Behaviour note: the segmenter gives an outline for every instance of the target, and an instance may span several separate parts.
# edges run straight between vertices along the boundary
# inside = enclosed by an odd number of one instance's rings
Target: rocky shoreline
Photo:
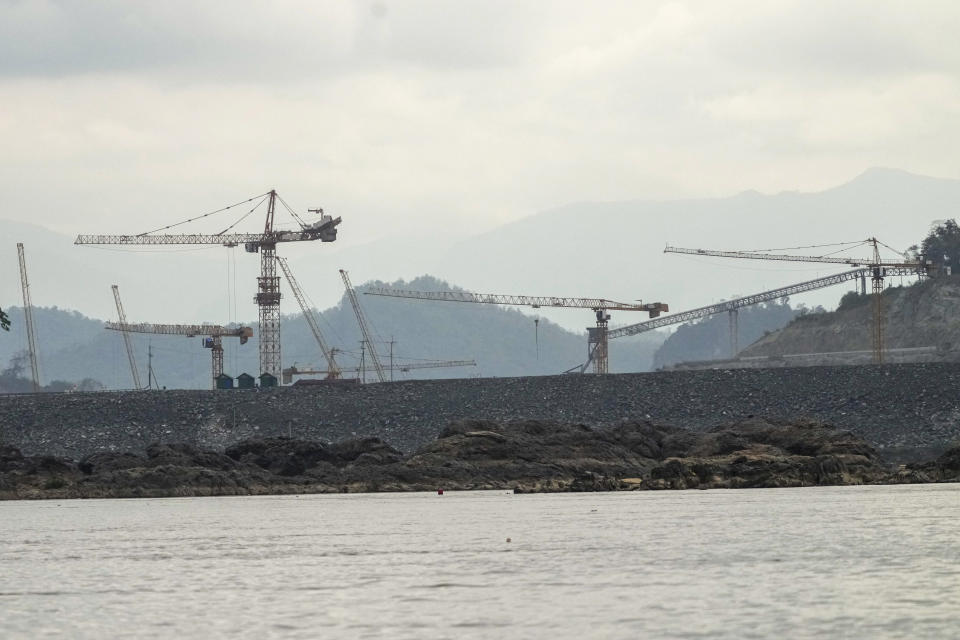
[[[649,421],[626,421],[611,427],[597,428],[569,422],[530,420],[511,421],[463,420],[450,423],[435,439],[407,455],[376,437],[350,439],[335,443],[280,437],[246,439],[219,451],[200,449],[191,444],[150,444],[143,455],[130,452],[97,452],[76,460],[52,456],[26,456],[13,446],[0,444],[0,499],[151,497],[499,489],[519,492],[544,492],[777,487],[942,482],[960,482],[960,446],[955,446],[931,462],[894,466],[884,460],[875,448],[857,435],[814,421],[751,418],[703,431],[655,424]]]

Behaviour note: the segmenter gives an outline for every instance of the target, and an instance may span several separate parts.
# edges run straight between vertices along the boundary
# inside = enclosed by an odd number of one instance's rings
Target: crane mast
[[[74,244],[83,245],[97,244],[134,246],[145,245],[206,244],[234,247],[242,244],[247,252],[261,254],[261,267],[256,294],[254,300],[259,307],[260,335],[260,363],[261,373],[268,373],[278,378],[281,372],[280,329],[280,302],[279,279],[276,273],[276,248],[278,243],[319,240],[325,242],[335,241],[341,218],[323,214],[322,209],[310,210],[321,215],[316,223],[307,224],[294,214],[301,229],[290,231],[278,231],[273,228],[277,200],[283,202],[274,189],[266,193],[247,200],[242,204],[262,198],[251,212],[266,200],[267,210],[263,233],[226,233],[232,226],[218,234],[159,234],[152,232],[130,235],[78,235]],[[230,209],[238,205],[232,205],[223,209],[162,228],[167,229]]]
[[[313,311],[308,304],[301,288],[291,271],[285,258],[278,256],[276,258],[299,305],[306,321],[327,363],[328,378],[337,379],[340,374],[340,370],[336,362],[332,351],[326,344]]]
[[[353,308],[365,342],[368,346],[371,359],[373,363],[378,378],[380,382],[386,382],[387,380],[383,367],[376,352],[376,348],[370,336],[367,322],[352,284],[346,271],[341,268],[340,273],[347,293]]]
[[[128,332],[162,335],[177,335],[189,337],[200,336],[205,336],[204,347],[211,349],[213,388],[216,388],[216,380],[223,372],[223,356],[222,337],[236,337],[240,339],[240,344],[245,344],[253,334],[253,330],[249,327],[228,328],[220,325],[155,324],[147,323],[141,323],[129,324],[124,321],[119,323],[107,322],[104,328],[121,332],[126,336]]]
[[[33,391],[40,392],[40,381],[38,363],[38,355],[36,342],[32,303],[29,287],[23,243],[17,243],[17,247],[19,263],[27,338]]]
[[[135,390],[141,390],[142,388],[131,339],[128,330],[121,329],[132,375]],[[118,285],[114,284],[112,290],[117,310],[120,325],[126,327],[127,323],[120,297]]]
[[[605,374],[609,371],[608,342],[608,325],[610,318],[609,310],[640,311],[648,312],[651,317],[657,317],[662,312],[670,311],[666,303],[627,303],[598,298],[550,297],[492,294],[482,294],[460,291],[425,292],[401,290],[378,287],[364,293],[372,295],[440,301],[527,306],[538,308],[548,307],[563,308],[588,308],[594,310],[596,317],[596,325],[588,328],[588,346],[586,363],[579,368],[582,374],[592,363],[594,373]]]

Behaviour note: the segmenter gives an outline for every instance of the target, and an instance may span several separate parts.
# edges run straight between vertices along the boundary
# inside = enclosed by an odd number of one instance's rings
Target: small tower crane
[[[222,337],[235,337],[240,339],[240,344],[245,344],[253,334],[252,328],[248,327],[229,328],[219,325],[209,325],[159,324],[143,323],[129,324],[124,320],[118,323],[107,322],[105,329],[121,331],[128,340],[128,332],[164,335],[178,335],[187,337],[204,336],[203,347],[211,349],[213,388],[216,388],[216,378],[223,373],[223,356]]]
[[[429,292],[397,290],[382,287],[369,289],[365,294],[393,297],[440,301],[526,306],[537,308],[549,307],[566,308],[588,308],[594,311],[596,316],[596,327],[587,327],[588,335],[588,357],[586,362],[580,369],[582,374],[592,362],[594,373],[603,374],[608,373],[608,324],[610,317],[609,310],[646,311],[652,319],[670,310],[666,303],[627,303],[598,298],[547,297],[515,295],[481,294],[464,291],[451,291]]]
[[[17,247],[23,299],[26,330],[27,331],[28,347],[31,370],[33,391],[40,392],[40,381],[38,363],[38,356],[33,318],[33,311],[25,260],[24,247],[23,243],[17,243]]]
[[[267,373],[279,377],[281,366],[280,341],[280,301],[279,278],[276,274],[276,248],[279,243],[303,241],[335,242],[341,218],[333,218],[319,209],[308,210],[319,215],[319,220],[313,223],[306,223],[287,205],[274,189],[239,203],[154,230],[134,235],[78,235],[75,241],[76,245],[152,245],[199,244],[233,247],[243,244],[247,252],[261,254],[261,271],[258,279],[258,291],[254,298],[259,308],[260,356],[261,373]],[[226,211],[259,199],[258,203],[241,218],[219,233],[213,234],[173,234],[155,233]],[[263,233],[226,233],[263,204],[268,203]],[[295,219],[300,228],[293,231],[276,230],[273,225],[277,200],[281,203]]]
[[[883,281],[889,269],[908,272],[922,277],[927,274],[930,263],[921,257],[911,259],[873,237],[859,243],[846,243],[850,245],[869,245],[872,249],[872,256],[868,258],[854,258],[832,255],[810,256],[776,254],[759,251],[724,251],[682,248],[667,245],[663,252],[706,256],[783,261],[843,264],[857,267],[864,266],[869,269],[872,281],[873,305],[874,318],[872,336],[874,363],[883,363],[885,347],[882,305]],[[900,259],[896,260],[885,260],[881,258],[879,249],[880,245],[896,253]],[[842,245],[822,245],[834,247]]]

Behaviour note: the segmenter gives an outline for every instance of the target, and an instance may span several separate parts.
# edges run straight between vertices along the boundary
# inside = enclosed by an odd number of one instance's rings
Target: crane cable
[[[266,195],[251,209],[245,214],[228,227],[221,231],[215,235],[222,235],[234,228],[238,224],[248,217],[250,215],[265,202],[269,194]]]
[[[206,213],[180,222],[168,225],[149,231],[144,232],[136,235],[142,236],[154,233],[192,222],[222,212],[226,211],[232,208],[255,200],[269,195],[269,191],[267,193],[254,196],[248,199],[211,212]]]
[[[860,240],[859,241],[845,242],[824,244],[800,246],[763,249],[756,249],[741,251],[742,252],[749,252],[756,253],[760,252],[781,251],[794,250],[801,249],[822,248],[848,245],[848,249],[852,245],[861,245],[866,243],[866,241]],[[845,249],[839,249],[840,252]]]
[[[304,222],[295,212],[283,199],[278,193],[277,198],[286,209],[296,221],[300,224],[301,228],[307,227]]]

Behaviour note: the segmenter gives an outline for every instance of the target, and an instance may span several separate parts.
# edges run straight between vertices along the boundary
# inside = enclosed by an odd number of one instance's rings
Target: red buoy
[[[438,495],[442,495],[444,494],[444,490],[441,488],[442,489],[438,489],[437,492]]]

